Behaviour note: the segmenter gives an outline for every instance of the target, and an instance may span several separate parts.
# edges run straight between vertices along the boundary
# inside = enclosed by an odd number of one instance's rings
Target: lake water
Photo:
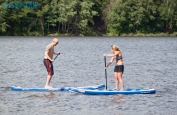
[[[177,37],[98,37],[59,37],[59,43],[54,49],[62,54],[58,56],[54,63],[55,74],[50,82],[53,87],[67,87],[88,86],[92,85],[105,84],[104,61],[103,53],[111,53],[110,48],[112,44],[118,45],[122,52],[125,69],[123,75],[123,79],[125,83],[125,88],[133,88],[138,87],[149,88],[153,88],[157,91],[155,94],[127,95],[88,95],[78,94],[71,92],[64,91],[54,92],[21,91],[11,91],[10,87],[14,85],[24,87],[44,87],[47,75],[47,73],[43,63],[44,52],[46,45],[50,43],[53,37],[0,37],[0,111],[0,115],[91,115],[89,114],[96,115],[177,115],[177,46]],[[108,89],[111,89],[115,87],[113,75],[114,63],[107,69],[108,83]],[[107,61],[108,63],[111,57],[107,57]]]

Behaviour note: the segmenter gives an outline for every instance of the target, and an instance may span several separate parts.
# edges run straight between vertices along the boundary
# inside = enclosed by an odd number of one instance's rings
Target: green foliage
[[[108,25],[109,25],[107,29],[108,33],[112,32],[112,28],[114,28],[114,30],[117,30],[118,34],[125,33],[135,32],[140,28],[142,23],[148,22],[146,15],[146,10],[144,6],[144,1],[140,0],[127,0],[125,1],[121,0],[117,0],[114,4],[112,8],[107,17],[109,21]]]
[[[173,29],[174,24],[176,28],[177,26],[176,27],[177,19],[177,1],[175,0],[163,0],[163,1],[158,10],[159,10],[161,18],[161,21],[164,22],[164,26],[166,27],[166,31],[171,32]]]
[[[81,2],[80,5],[81,10],[79,12],[80,17],[79,20],[78,26],[80,30],[85,31],[83,30],[87,29],[88,23],[94,24],[92,17],[93,19],[93,15],[94,17],[97,13],[98,12],[91,10],[93,9],[91,9],[94,4],[95,3],[89,2],[85,1],[87,2]]]
[[[78,34],[81,33],[85,33],[82,31],[85,31],[87,27],[88,29],[88,24],[94,24],[93,20],[93,16],[97,14],[97,12],[91,9],[93,8],[94,3],[93,3],[89,1],[83,1],[83,2],[79,0],[55,0],[51,1],[49,10],[51,11],[51,12],[47,14],[46,18],[45,18],[47,23],[51,26],[56,27],[57,25],[58,29],[58,33],[71,33],[73,32]]]
[[[0,34],[3,33],[5,33],[7,29],[8,25],[9,26],[6,21],[7,12],[6,11],[3,7],[4,6],[0,6]]]
[[[97,36],[97,35],[91,28],[87,27],[83,30],[85,31],[82,31],[80,35],[89,36]]]
[[[147,33],[166,32],[171,32],[177,29],[176,23],[177,19],[177,1],[175,0],[116,0],[110,11],[108,13],[107,17],[108,21],[107,32],[108,34],[112,33],[114,34],[117,32],[119,35],[123,33],[137,33],[138,31],[143,33]]]
[[[88,36],[92,35],[99,35],[95,31],[96,28],[100,31],[104,30],[105,27],[107,35],[112,36],[132,36],[136,33],[136,36],[157,34],[157,36],[163,36],[168,35],[175,36],[177,29],[177,0],[38,0],[38,5],[34,8],[29,8],[23,5],[22,7],[16,9],[12,8],[12,4],[7,8],[5,8],[3,3],[7,1],[7,3],[14,2],[19,2],[19,0],[6,0],[4,1],[0,1],[0,35],[9,35],[42,36],[47,35],[52,33],[55,35],[68,35],[72,34],[77,35],[84,35]],[[24,4],[30,0],[21,0]],[[101,20],[104,20],[104,23],[101,23]],[[161,34],[165,32],[167,34]]]

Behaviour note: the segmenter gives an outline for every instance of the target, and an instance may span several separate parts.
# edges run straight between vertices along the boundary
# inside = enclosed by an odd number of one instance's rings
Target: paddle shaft
[[[106,85],[106,91],[107,89],[107,70],[105,68],[105,73]],[[106,68],[106,56],[104,56],[105,66]]]
[[[60,56],[60,53],[56,55],[54,59],[55,60],[56,59],[59,54]]]

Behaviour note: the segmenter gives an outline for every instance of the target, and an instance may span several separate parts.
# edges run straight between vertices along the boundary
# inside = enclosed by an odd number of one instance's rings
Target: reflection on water
[[[43,95],[47,98],[52,98],[50,99],[54,98],[54,93],[52,92],[48,92],[48,94]]]
[[[156,94],[150,95],[104,95],[106,96],[98,95],[85,95],[66,91],[58,92],[44,92],[22,91],[11,91],[10,87],[14,85],[24,87],[44,87],[47,74],[46,69],[43,64],[44,51],[47,44],[50,43],[53,37],[1,37],[0,40],[0,76],[0,102],[0,114],[7,115],[22,115],[26,114],[31,115],[89,115],[91,114],[96,115],[141,115],[176,115],[177,111],[175,107],[177,106],[177,94],[176,90],[177,86],[177,81],[176,77],[177,73],[177,54],[176,56],[177,48],[177,38],[151,38],[147,37],[143,38],[128,38],[114,37],[110,38],[102,37],[88,37],[84,38],[80,37],[59,37],[60,44],[55,47],[55,50],[61,52],[53,64],[54,66],[55,74],[50,82],[53,87],[77,87],[102,84],[105,84],[104,61],[103,54],[107,53],[111,53],[110,48],[112,44],[118,45],[121,49],[124,60],[125,71],[123,77],[125,84],[125,88],[132,88],[141,87],[145,88],[149,87],[157,90]],[[114,83],[113,72],[115,61],[107,70],[108,89],[113,89],[115,84]],[[106,60],[110,60],[109,56]]]
[[[37,94],[33,94],[26,97],[24,98],[50,98],[50,99],[54,98],[54,93],[52,92],[43,92],[45,93],[41,95]]]
[[[121,94],[119,95],[113,95],[112,98],[114,99],[112,99],[110,104],[115,103],[121,105],[119,104],[124,104],[125,103],[124,96],[126,96]]]

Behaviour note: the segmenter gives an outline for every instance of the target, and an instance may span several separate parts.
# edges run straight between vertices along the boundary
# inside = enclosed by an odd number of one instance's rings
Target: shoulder
[[[122,52],[119,51],[115,51],[115,54],[118,55]]]
[[[51,43],[50,45],[49,43],[46,47],[46,50],[50,50],[52,47]]]
[[[119,55],[122,56],[122,52],[120,51],[119,50]]]

